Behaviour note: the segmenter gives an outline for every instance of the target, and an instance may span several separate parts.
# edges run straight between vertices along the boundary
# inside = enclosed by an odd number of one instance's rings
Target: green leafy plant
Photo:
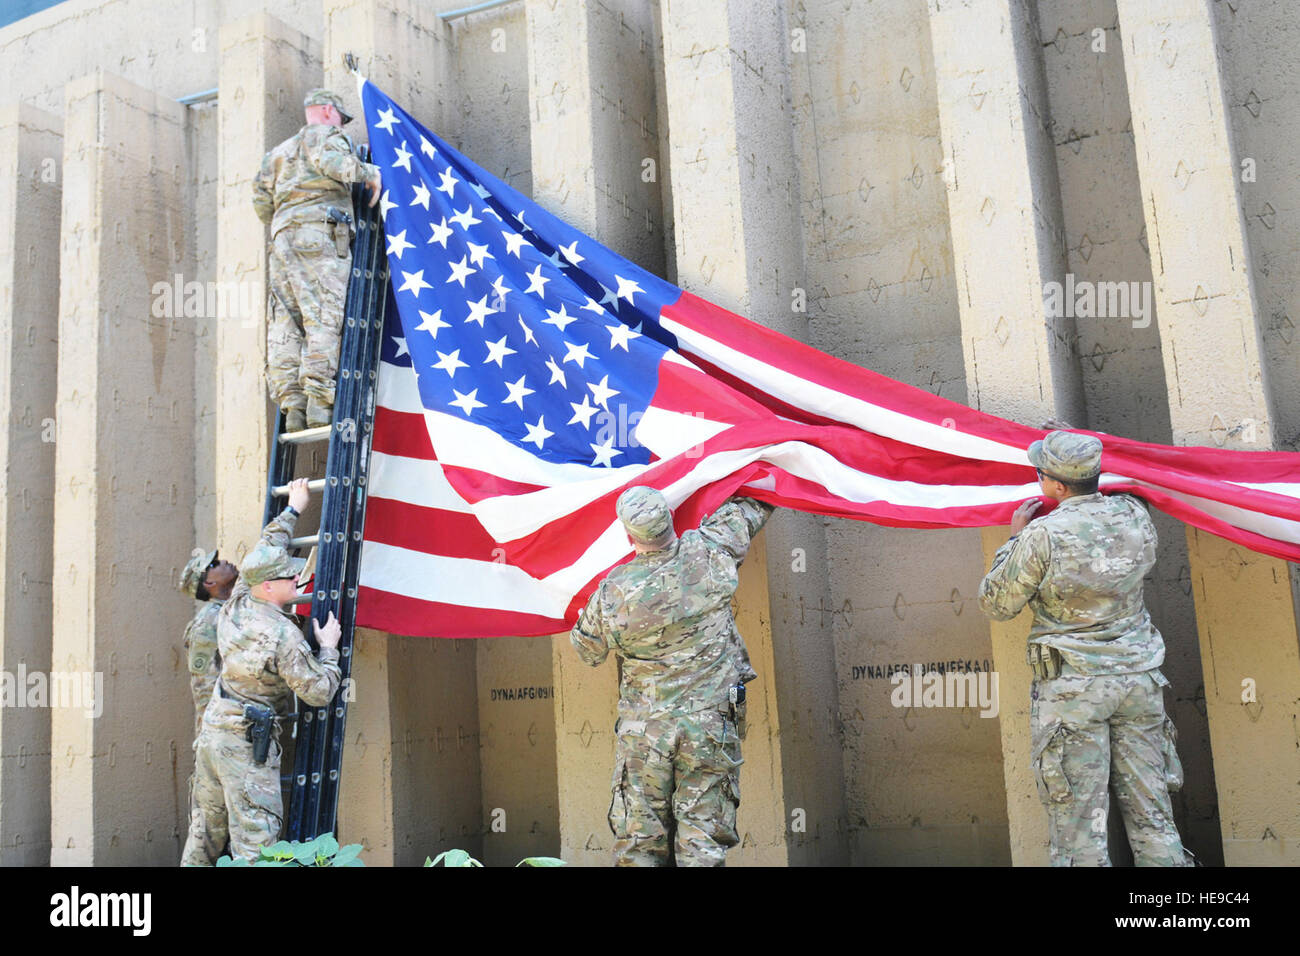
[[[424,866],[429,867],[436,866],[440,864],[446,867],[483,867],[482,863],[471,856],[464,850],[454,849],[443,852],[433,859],[426,858]],[[515,867],[555,867],[568,865],[562,859],[551,857],[538,856],[525,858],[518,863]]]
[[[244,859],[233,859],[229,856],[223,856],[216,863],[217,867],[236,866],[309,867],[361,867],[365,865],[359,858],[362,848],[361,844],[340,845],[332,833],[325,833],[308,842],[282,841],[260,848],[257,860],[250,862]]]

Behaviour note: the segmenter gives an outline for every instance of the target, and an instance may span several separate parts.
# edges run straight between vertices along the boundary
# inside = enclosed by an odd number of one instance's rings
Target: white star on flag
[[[499,368],[503,368],[503,359],[508,355],[517,354],[515,350],[510,348],[505,344],[507,336],[503,336],[496,342],[487,341],[486,343],[489,353],[483,364],[495,362]]]
[[[414,247],[412,243],[407,242],[405,238],[406,234],[405,228],[399,233],[388,237],[388,243],[387,254],[392,255],[400,260],[403,252],[407,249]]]
[[[525,382],[525,376],[521,375],[516,383],[505,382],[508,394],[501,404],[511,403],[515,403],[521,411],[523,408],[523,398],[528,395],[534,394],[534,390],[526,387]]]
[[[437,191],[445,193],[449,198],[453,198],[455,186],[461,182],[452,175],[452,167],[448,165],[445,171],[438,174],[441,180],[441,184],[437,187]]]
[[[458,282],[463,289],[465,285],[465,279],[478,271],[467,265],[467,256],[463,256],[459,262],[448,262],[453,274],[448,278],[447,283]]]
[[[544,425],[544,416],[541,416],[535,426],[525,423],[528,432],[522,441],[534,442],[539,450],[542,448],[546,439],[553,436],[554,432],[547,430]]]
[[[411,167],[411,161],[413,154],[407,150],[405,140],[396,150],[398,159],[392,164],[394,169],[400,168],[404,169],[408,172],[412,172]]]
[[[441,222],[437,224],[430,222],[433,233],[427,244],[433,244],[435,242],[445,249],[447,238],[451,235],[452,231],[447,225],[447,220],[444,215]]]
[[[578,265],[586,258],[576,252],[577,240],[574,240],[568,247],[560,246],[559,250],[572,265]]]
[[[617,296],[620,298],[626,298],[629,304],[635,304],[633,301],[633,294],[637,292],[645,292],[636,281],[630,280],[626,280],[620,276],[614,275],[618,285]]]
[[[599,445],[595,443],[589,443],[592,449],[595,457],[594,464],[612,468],[612,457],[623,454],[621,450],[613,447],[614,438],[611,434],[603,445]]]
[[[566,341],[564,344],[568,351],[562,362],[575,361],[582,369],[586,359],[595,358],[589,351],[589,347],[586,343],[575,345]]]
[[[524,293],[529,293],[536,292],[540,295],[544,295],[544,286],[550,279],[541,275],[541,267],[539,264],[532,273],[526,273],[529,280],[529,286]]]
[[[430,192],[427,186],[422,181],[414,187],[414,197],[409,205],[414,206],[418,205],[427,210],[429,209],[430,196]]]
[[[415,328],[415,331],[421,331],[430,332],[432,337],[436,339],[438,331],[443,328],[449,328],[450,324],[441,320],[441,309],[433,313],[428,313],[423,311],[419,311],[422,321],[420,325]]]
[[[600,383],[588,383],[588,387],[592,392],[596,402],[608,411],[608,399],[615,395],[620,394],[619,390],[608,387],[608,375],[604,375]]]
[[[521,234],[511,231],[502,230],[502,235],[506,243],[508,253],[520,258],[522,257],[520,251],[525,240]]]
[[[463,229],[468,230],[473,225],[481,223],[482,220],[475,218],[472,213],[472,207],[468,206],[464,211],[457,211],[450,217],[450,221],[454,222],[461,226]]]
[[[605,326],[611,335],[611,350],[617,347],[622,347],[625,351],[629,351],[628,346],[629,339],[641,337],[641,333],[635,331],[630,327],[619,323],[611,326]]]
[[[588,396],[584,395],[581,403],[569,402],[574,411],[573,417],[566,423],[570,425],[577,423],[581,423],[585,429],[590,430],[590,419],[599,410],[591,404]]]
[[[548,324],[556,326],[561,332],[565,332],[566,326],[578,320],[578,317],[568,315],[563,302],[558,311],[547,309],[548,318],[543,320],[543,324]]]
[[[478,300],[465,303],[470,307],[470,312],[465,321],[477,323],[482,329],[484,326],[484,320],[489,315],[494,314],[498,311],[486,304],[487,296],[486,294]]]
[[[457,369],[469,367],[467,364],[459,360],[459,348],[449,353],[437,352],[440,358],[439,362],[434,364],[432,368],[445,370],[453,379]]]
[[[467,416],[472,414],[473,409],[485,407],[485,404],[476,400],[477,387],[467,394],[463,394],[453,388],[453,392],[456,396],[456,400],[450,402],[449,404],[462,408]]]
[[[402,274],[405,280],[403,284],[398,290],[398,292],[409,291],[413,293],[417,298],[423,289],[432,288],[430,284],[424,281],[423,276],[423,270],[419,270],[413,273],[402,270]]]
[[[394,109],[390,108],[386,110],[381,110],[378,112],[379,120],[376,124],[376,128],[382,130],[391,134],[396,123],[402,122],[400,118],[396,117]]]

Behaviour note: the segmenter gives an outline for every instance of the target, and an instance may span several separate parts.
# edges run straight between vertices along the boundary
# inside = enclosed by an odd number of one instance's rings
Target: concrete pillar
[[[475,641],[479,725],[480,729],[484,864],[490,866],[512,866],[525,856],[558,856],[560,849],[554,679],[551,641],[544,637],[522,638],[501,638]]]
[[[445,849],[459,848],[481,857],[487,825],[480,762],[478,685],[475,642],[414,639],[368,631],[352,666],[358,696],[350,708],[340,801],[340,833],[366,833],[369,845],[383,848],[393,864],[417,864]],[[431,5],[411,0],[325,0],[324,83],[344,97],[356,119],[346,130],[356,143],[367,140],[355,79],[342,63],[345,52],[357,56],[361,72],[429,127],[445,134],[447,83],[453,49],[449,32]],[[499,131],[503,139],[515,134],[523,118]],[[368,815],[370,806],[387,807],[378,820]],[[507,61],[478,64],[479,70],[506,65]],[[528,815],[521,806],[516,821]]]
[[[661,5],[676,258],[679,285],[716,303],[806,340],[806,322],[790,310],[794,287],[803,285],[797,165],[792,142],[788,55],[790,33],[783,3],[720,3],[692,0]],[[830,622],[825,615],[809,616],[806,608],[829,606],[824,522],[818,517],[785,512],[774,516],[765,533],[768,603],[763,627],[745,634],[760,681],[751,685],[751,695],[768,701],[767,726],[751,724],[741,791],[761,789],[760,779],[779,779],[781,790],[763,809],[765,817],[742,846],[736,862],[844,863],[848,862],[834,653]],[[754,827],[742,803],[743,827]]]
[[[1118,7],[1162,342],[1174,440],[1178,444],[1262,449],[1279,447],[1261,347],[1261,332],[1237,176],[1212,13],[1204,0],[1176,0],[1157,11],[1142,3],[1120,0]],[[1189,552],[1226,865],[1283,864],[1300,861],[1300,751],[1294,746],[1300,678],[1295,601],[1296,566],[1255,553],[1208,534],[1188,529]]]
[[[528,88],[533,198],[541,205],[603,243],[658,274],[664,270],[662,201],[657,170],[660,161],[656,109],[652,15],[643,5],[620,0],[609,5],[567,0],[553,5],[527,5]],[[565,634],[555,637],[552,674],[557,692],[554,708],[558,812],[562,857],[572,863],[609,866],[612,838],[607,824],[618,690],[617,668],[612,659],[594,671],[581,662]],[[647,158],[656,169],[648,182],[641,179]]]
[[[446,849],[463,849],[482,860],[484,845],[480,816],[479,730],[473,642],[400,637],[366,629],[357,632],[354,664],[355,698],[350,702],[340,790],[338,833],[343,843],[363,843],[367,865],[417,866]]]
[[[57,335],[46,318],[57,314],[59,287],[59,221],[62,181],[62,125],[55,116],[17,103],[0,111],[0,259],[5,271],[0,277],[0,448],[0,476],[5,504],[0,511],[0,564],[6,571],[0,593],[0,672],[7,684],[0,712],[0,865],[47,865],[49,860],[50,711],[44,707],[26,709],[27,686],[20,673],[49,673],[51,661],[51,605]]]
[[[320,84],[319,44],[264,12],[223,25],[220,36],[219,125],[217,211],[217,272],[219,281],[237,293],[237,302],[253,304],[251,315],[240,309],[214,319],[217,363],[223,373],[216,378],[215,448],[217,531],[219,545],[236,561],[257,541],[264,500],[271,409],[265,378],[268,231],[253,211],[251,185],[266,152],[295,133],[304,123],[301,103],[308,89]]]
[[[178,640],[193,606],[173,588],[177,571],[192,546],[193,470],[193,323],[176,305],[175,277],[191,270],[188,243],[193,218],[186,196],[185,107],[108,74],[96,73],[67,85],[61,234],[54,542],[53,667],[91,685],[102,683],[102,696],[52,710],[51,863],[174,865],[179,858],[187,817],[186,750],[192,739],[192,707]]]
[[[1053,414],[1080,426],[1086,425],[1071,320],[1043,315],[1043,285],[1064,278],[1064,236],[1053,144],[1047,128],[1048,106],[1035,8],[1022,0],[929,2],[930,22],[953,252],[966,367],[968,404],[1017,421],[1036,423]],[[1020,866],[1047,862],[1047,819],[1038,800],[1030,762],[1029,691],[1031,676],[1023,656],[1029,618],[1024,614],[1012,622],[990,624],[994,670],[999,674],[1000,724],[1012,862]],[[1008,532],[1003,528],[983,531],[984,568]],[[1000,251],[996,267],[989,261],[989,249]]]

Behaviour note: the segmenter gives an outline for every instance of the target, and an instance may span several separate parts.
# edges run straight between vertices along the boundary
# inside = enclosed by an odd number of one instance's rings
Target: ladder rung
[[[279,436],[279,442],[287,444],[303,444],[318,441],[328,440],[333,426],[323,425],[296,432],[284,433]]]
[[[290,538],[289,547],[300,547],[315,546],[318,542],[319,534]]]
[[[326,479],[315,479],[308,482],[308,489],[313,492],[319,491],[325,487]],[[289,489],[289,485],[285,485],[275,486],[272,490],[272,494],[276,496],[283,496],[288,494]]]

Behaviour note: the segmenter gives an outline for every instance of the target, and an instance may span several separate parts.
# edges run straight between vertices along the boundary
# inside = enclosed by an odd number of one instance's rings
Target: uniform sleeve
[[[306,152],[310,161],[321,174],[341,183],[351,183],[364,182],[374,178],[378,172],[378,168],[357,158],[349,146],[347,138],[340,132],[333,132],[319,140],[313,140],[309,143]]]
[[[601,597],[603,590],[603,584],[593,594],[570,633],[570,640],[582,660],[590,666],[599,666],[606,658],[609,651],[609,644],[607,638]]]
[[[210,612],[210,605],[206,607],[192,619],[185,632],[185,645],[187,652],[187,661],[189,672],[195,676],[204,676],[217,653],[217,614]]]
[[[274,213],[274,168],[273,153],[268,153],[264,158],[260,171],[254,179],[252,185],[252,202],[256,213],[261,221],[265,224],[269,224],[272,220]]]
[[[298,515],[287,507],[263,529],[262,540],[271,545],[287,549],[295,526]]]
[[[699,530],[709,547],[727,552],[738,564],[744,560],[753,538],[766,522],[775,509],[770,505],[745,497],[733,497],[702,522]]]
[[[331,701],[341,682],[341,673],[338,663],[339,654],[336,648],[321,648],[319,659],[311,652],[309,644],[293,626],[285,621],[285,633],[277,647],[276,664],[278,673],[298,697],[311,707],[325,706]]]
[[[992,567],[980,583],[979,604],[982,611],[995,620],[1003,621],[1013,619],[1037,592],[1047,571],[1050,555],[1050,540],[1044,528],[1031,522],[1020,534],[1001,546],[995,554]]]

